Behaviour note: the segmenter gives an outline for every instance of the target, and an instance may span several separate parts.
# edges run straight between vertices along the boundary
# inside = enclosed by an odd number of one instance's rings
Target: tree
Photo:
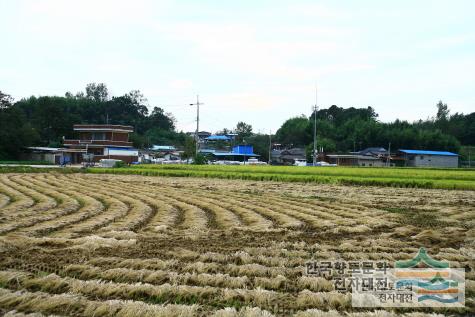
[[[252,135],[252,127],[251,125],[244,122],[238,122],[236,127],[234,131],[237,134],[236,139],[237,142],[240,143],[244,142],[246,138]]]
[[[267,162],[269,158],[269,135],[265,134],[253,134],[253,135],[249,137],[246,139],[246,143],[250,144],[253,146],[253,150],[256,154],[260,155],[259,160]]]
[[[5,107],[1,106],[0,111],[0,160],[16,159],[23,150],[24,147],[30,146],[39,141],[39,136],[35,129],[30,124],[25,117],[25,115],[22,110],[13,106]],[[2,104],[6,104],[4,100]]]
[[[304,146],[310,143],[313,139],[311,129],[311,124],[308,118],[303,115],[302,116],[289,119],[278,129],[276,133],[276,137],[277,141],[285,145],[298,147],[299,146]]]
[[[196,142],[194,138],[187,136],[184,146],[184,151],[181,155],[181,158],[184,159],[189,159],[193,157],[194,157],[196,149]]]
[[[199,153],[193,157],[193,163],[191,164],[198,165],[204,165],[208,163],[208,158],[204,155],[200,153]]]
[[[6,94],[1,91],[0,92],[0,109],[4,109],[8,108],[12,105],[13,101],[13,99],[10,95]]]
[[[221,130],[216,132],[217,135],[226,135],[232,132],[230,129],[224,128]]]
[[[109,95],[107,87],[104,83],[97,83],[99,84],[94,83],[90,83],[89,85],[88,83],[85,89],[86,91],[86,98],[92,99],[93,100],[97,102],[105,102],[109,99]]]
[[[436,120],[439,121],[447,121],[449,117],[449,110],[447,104],[444,104],[440,99],[436,106],[437,106],[438,111],[437,109]]]
[[[162,108],[158,107],[154,107],[152,113],[146,119],[144,123],[145,129],[160,128],[158,129],[167,130],[174,130],[175,128],[175,124],[174,119],[171,115],[164,112]]]

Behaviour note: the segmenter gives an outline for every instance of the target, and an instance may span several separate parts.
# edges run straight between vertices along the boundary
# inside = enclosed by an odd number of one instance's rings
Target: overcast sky
[[[251,123],[256,132],[274,131],[289,117],[310,113],[315,100],[315,85],[318,85],[318,104],[322,109],[334,104],[345,107],[374,107],[384,122],[399,118],[412,121],[434,115],[436,102],[441,99],[448,104],[451,112],[475,112],[475,1],[413,1],[257,1],[135,1],[0,0],[0,89],[18,99],[32,95],[64,95],[65,91],[77,92],[90,82],[105,82],[113,95],[120,95],[134,89],[140,89],[149,101],[150,107],[159,106],[175,115],[179,130],[194,130],[195,109],[188,105],[199,94],[202,101],[200,130],[215,130],[234,127],[239,120]]]

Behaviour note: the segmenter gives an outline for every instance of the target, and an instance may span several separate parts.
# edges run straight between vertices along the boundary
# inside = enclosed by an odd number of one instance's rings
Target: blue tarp
[[[402,149],[398,151],[408,154],[421,155],[432,155],[451,156],[458,156],[458,154],[452,153],[453,152],[441,151],[435,151],[417,150],[406,150]]]

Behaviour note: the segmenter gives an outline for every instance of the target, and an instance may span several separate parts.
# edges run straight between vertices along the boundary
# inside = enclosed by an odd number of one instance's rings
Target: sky
[[[442,99],[453,112],[469,113],[475,111],[475,0],[434,1],[383,1],[377,0],[341,1],[281,1],[275,0],[205,1],[80,0],[0,0],[0,90],[13,96],[16,100],[33,95],[63,95],[68,91],[75,93],[83,90],[89,82],[104,82],[111,94],[118,96],[138,88],[148,100],[150,109],[157,105],[175,116],[178,130],[191,131],[195,129],[196,108],[190,105],[200,95],[200,130],[216,131],[225,128],[233,128],[239,120],[251,124],[255,132],[275,132],[286,119],[303,114],[309,115],[316,100],[315,91],[317,86],[319,108],[327,108],[333,104],[343,107],[374,107],[381,121],[426,119],[436,113],[436,103]]]

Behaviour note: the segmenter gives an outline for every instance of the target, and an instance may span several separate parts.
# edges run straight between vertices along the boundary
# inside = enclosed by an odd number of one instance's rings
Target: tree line
[[[85,91],[74,94],[67,92],[64,97],[58,96],[46,96],[25,98],[15,102],[9,95],[0,92],[0,160],[15,159],[25,146],[38,146],[61,147],[63,138],[74,138],[73,125],[78,123],[89,124],[121,124],[134,126],[135,132],[130,136],[131,140],[137,148],[146,148],[154,144],[175,144],[179,146],[184,146],[190,137],[182,132],[177,132],[174,117],[159,107],[153,107],[152,111],[149,111],[147,100],[140,91],[134,90],[121,96],[110,96],[106,85],[92,83],[87,85]]]
[[[460,113],[450,114],[447,104],[439,101],[436,106],[437,112],[433,117],[423,120],[412,122],[397,120],[388,123],[378,121],[378,115],[372,107],[362,108],[344,108],[333,105],[327,109],[322,109],[308,116],[295,117],[287,120],[276,133],[276,139],[284,144],[307,148],[307,152],[311,152],[313,145],[313,138],[316,115],[317,133],[317,148],[329,152],[340,152],[357,151],[369,147],[388,147],[390,142],[392,149],[404,149],[441,150],[459,152],[461,145],[473,145],[475,141],[475,113],[465,115]]]
[[[110,96],[105,84],[90,83],[84,90],[75,94],[68,92],[63,96],[45,96],[24,98],[15,102],[8,94],[0,92],[0,160],[16,159],[26,146],[40,146],[61,147],[63,138],[74,138],[72,124],[82,123],[99,124],[122,124],[134,126],[135,131],[130,137],[136,148],[147,148],[154,144],[173,145],[186,149],[186,155],[190,155],[194,148],[193,139],[185,133],[177,131],[174,116],[159,107],[153,107],[150,112],[147,100],[140,91],[134,90],[121,96]],[[230,129],[226,128],[217,132],[224,134],[232,132],[237,134],[236,143],[253,144],[255,153],[259,154],[264,161],[268,160],[269,141],[280,144],[284,147],[305,147],[309,156],[313,148],[313,140],[315,116],[317,127],[317,148],[329,152],[345,152],[357,150],[372,146],[385,147],[390,143],[392,148],[444,150],[458,152],[463,145],[475,145],[475,112],[467,115],[459,113],[451,114],[447,105],[440,101],[436,106],[434,117],[414,122],[398,120],[386,123],[378,120],[378,115],[372,107],[362,108],[345,108],[334,105],[310,114],[294,117],[286,120],[274,135],[254,133],[251,125],[240,121],[235,128]]]
[[[308,115],[296,116],[285,121],[277,131],[275,135],[252,134],[252,127],[243,123],[239,123],[235,130],[242,134],[239,127],[247,126],[245,137],[249,144],[254,145],[255,152],[261,155],[262,160],[267,161],[269,152],[269,138],[275,143],[281,144],[281,148],[301,147],[306,149],[307,157],[310,161],[312,155],[316,115],[317,149],[329,153],[346,153],[352,151],[357,151],[370,147],[383,147],[388,149],[390,143],[392,151],[399,149],[443,150],[458,153],[462,146],[475,145],[475,112],[468,115],[457,113],[451,115],[447,105],[440,101],[435,106],[436,111],[434,116],[425,120],[420,120],[413,122],[398,120],[387,123],[378,120],[378,115],[372,107],[362,108],[345,108],[334,105],[326,109],[321,109]]]

